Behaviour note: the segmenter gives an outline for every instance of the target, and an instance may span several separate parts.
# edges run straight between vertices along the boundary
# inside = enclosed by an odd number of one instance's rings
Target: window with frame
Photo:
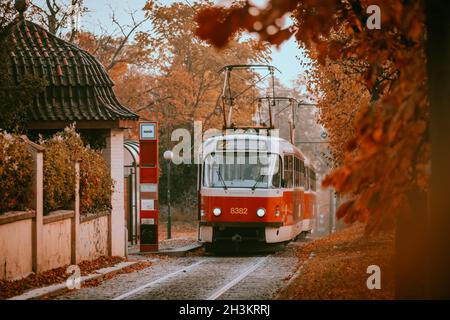
[[[227,154],[220,152],[209,154],[205,159],[203,166],[203,186],[210,188],[279,188],[281,175],[281,157],[276,154],[258,154],[254,152],[231,152]],[[225,159],[228,155],[232,157],[230,163],[226,163]]]
[[[299,159],[295,157],[294,160],[294,181],[295,187],[300,187],[300,159]]]
[[[300,180],[300,186],[305,187],[305,166],[303,161],[301,159],[300,162],[300,168],[299,172]]]
[[[309,168],[307,167],[305,167],[305,190],[309,190],[310,186],[309,175]]]
[[[293,187],[294,177],[293,179],[294,169],[294,165],[293,156],[291,155],[287,155],[285,156],[284,157],[284,175],[285,187],[287,188],[291,188]]]

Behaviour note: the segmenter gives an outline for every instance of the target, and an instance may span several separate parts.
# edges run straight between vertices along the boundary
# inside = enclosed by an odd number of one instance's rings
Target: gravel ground
[[[159,282],[149,286],[125,298],[128,299],[154,299],[158,300],[169,299],[206,299],[238,277],[250,267],[261,261],[261,257],[268,256],[256,269],[223,293],[217,299],[273,299],[278,291],[283,287],[295,271],[298,260],[294,253],[295,244],[291,244],[283,251],[269,255],[225,256],[208,256],[204,255],[181,257],[151,257],[139,256],[138,259],[147,259],[153,263],[150,267],[133,273],[119,275],[94,287],[87,287],[59,296],[58,299],[112,299],[158,279]],[[201,263],[190,269],[167,278],[163,277],[199,262]]]

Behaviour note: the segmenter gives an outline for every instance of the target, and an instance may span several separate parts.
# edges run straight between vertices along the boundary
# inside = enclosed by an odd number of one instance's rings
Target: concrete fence
[[[33,157],[33,182],[31,190],[32,200],[32,210],[20,212],[10,212],[0,215],[0,280],[11,280],[24,277],[33,272],[37,273],[71,264],[77,264],[84,260],[92,260],[101,256],[110,255],[112,251],[111,244],[111,214],[107,212],[101,212],[87,216],[80,217],[80,201],[79,194],[80,166],[78,162],[74,163],[74,168],[76,175],[75,189],[74,210],[60,210],[51,212],[47,215],[43,216],[43,163],[44,148],[26,139],[29,150]]]

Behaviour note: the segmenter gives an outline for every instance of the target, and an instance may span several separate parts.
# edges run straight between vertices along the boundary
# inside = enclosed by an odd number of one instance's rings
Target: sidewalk
[[[66,266],[36,274],[32,274],[24,278],[11,281],[0,281],[0,299],[17,300],[39,299],[53,296],[70,290],[68,284],[68,278],[75,279],[76,274]],[[126,260],[120,257],[101,257],[92,261],[84,261],[79,264],[80,277],[75,281],[69,281],[69,285],[79,281],[81,287],[88,285],[89,286],[113,277],[117,274],[133,272],[151,266],[152,260],[136,257],[133,259]]]
[[[60,283],[44,287],[33,289],[26,292],[22,294],[8,299],[9,300],[21,300],[38,299],[44,297],[48,295],[53,295],[62,293],[70,290],[66,282],[62,282],[64,283]],[[80,282],[80,286],[87,281],[97,279],[116,272],[136,264],[140,261],[128,261],[126,262],[122,262],[112,267],[103,268],[98,270],[91,274],[81,277]]]
[[[193,251],[202,247],[202,244],[194,238],[188,237],[183,238],[178,238],[162,240],[159,243],[159,250],[151,252],[139,252],[139,246],[135,246],[129,247],[128,254],[131,255],[154,255],[177,256],[186,256],[188,253]]]

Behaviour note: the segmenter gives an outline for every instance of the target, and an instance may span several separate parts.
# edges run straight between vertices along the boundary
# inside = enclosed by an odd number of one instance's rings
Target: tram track
[[[162,258],[148,257],[151,263],[149,267],[136,272],[121,274],[100,283],[89,286],[59,295],[56,299],[69,300],[87,300],[94,299],[123,300],[256,300],[273,299],[295,271],[298,260],[294,253],[294,246],[288,246],[287,249],[274,254],[219,256],[203,256]]]
[[[202,273],[211,272],[211,269],[215,269],[217,263],[223,263],[224,257],[218,258],[206,258],[179,269],[155,280],[146,283],[111,299],[115,300],[133,299],[133,297],[144,297],[148,295],[148,293],[160,286],[168,286],[173,282],[181,282],[185,279],[187,280],[189,277],[196,278],[195,272],[200,272],[196,269],[201,266],[205,269]],[[236,275],[219,284],[213,288],[208,290],[208,294],[202,298],[208,300],[215,300],[219,298],[254,272],[265,263],[270,255],[259,257],[253,260],[251,263],[239,268]]]
[[[174,272],[168,274],[160,278],[147,283],[132,290],[114,298],[111,300],[122,300],[134,295],[140,292],[145,289],[150,288],[150,287],[158,284],[178,275],[178,274],[186,272],[205,262],[206,260],[207,259],[203,259],[186,267],[184,267]]]
[[[238,276],[220,288],[218,289],[205,300],[215,300],[221,296],[226,292],[253,272],[266,261],[269,256],[266,256],[259,259],[252,265],[243,271],[243,273]]]

